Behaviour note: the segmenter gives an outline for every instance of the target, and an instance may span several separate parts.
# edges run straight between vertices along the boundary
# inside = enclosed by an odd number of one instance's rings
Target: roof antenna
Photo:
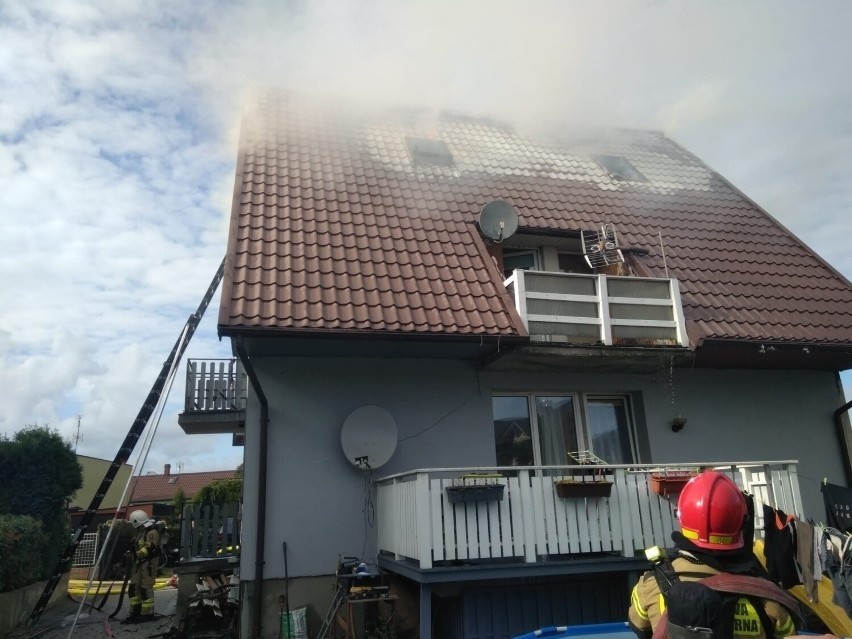
[[[660,243],[664,266],[665,272],[665,277],[668,279],[669,276],[668,273],[666,258],[664,246],[662,236],[660,231],[658,231],[658,235]]]

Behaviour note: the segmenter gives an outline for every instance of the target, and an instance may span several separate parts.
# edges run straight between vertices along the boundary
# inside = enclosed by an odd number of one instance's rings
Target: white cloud
[[[843,1],[805,7],[793,2],[734,3],[437,1],[421,2],[325,0],[305,3],[217,2],[208,5],[53,1],[0,4],[0,216],[0,276],[4,280],[0,309],[0,379],[6,392],[0,430],[10,431],[32,421],[50,422],[70,437],[82,413],[81,453],[112,458],[189,313],[194,310],[225,250],[241,100],[250,85],[265,84],[439,107],[503,117],[523,127],[547,122],[573,126],[594,123],[662,129],[750,195],[849,278],[852,260],[842,238],[852,236],[852,111],[852,85],[844,81],[852,58],[852,45],[845,33],[852,7]],[[227,438],[187,438],[175,424],[183,389],[181,371],[146,467],[158,470],[181,450],[185,471],[236,466],[240,457]],[[189,350],[195,357],[230,356],[229,345],[215,340],[216,302]]]

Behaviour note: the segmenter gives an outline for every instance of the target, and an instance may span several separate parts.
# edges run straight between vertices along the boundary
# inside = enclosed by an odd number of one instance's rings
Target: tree
[[[43,530],[49,541],[49,551],[42,556],[43,575],[47,576],[70,539],[70,524],[66,509],[67,502],[82,485],[82,470],[69,443],[65,442],[56,430],[48,427],[32,425],[20,430],[11,438],[0,436],[0,513],[15,515],[28,515],[41,522]]]
[[[239,501],[242,496],[242,480],[238,479],[226,479],[222,480],[215,480],[202,488],[192,497],[192,502],[197,504],[210,503],[222,503]]]

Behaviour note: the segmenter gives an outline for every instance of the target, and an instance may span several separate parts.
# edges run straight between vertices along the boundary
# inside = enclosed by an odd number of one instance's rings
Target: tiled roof
[[[158,502],[171,501],[180,488],[189,500],[205,486],[216,480],[233,479],[236,471],[231,470],[227,471],[214,471],[190,473],[170,474],[142,475],[132,480],[130,504],[140,504]]]
[[[503,198],[519,209],[521,230],[549,229],[576,230],[597,228],[605,221],[614,223],[623,246],[647,249],[647,256],[631,255],[631,266],[640,275],[678,278],[690,337],[695,344],[707,338],[848,344],[852,335],[852,285],[782,226],[703,163],[660,133],[623,130],[544,138],[522,137],[510,128],[487,121],[415,110],[371,107],[268,90],[244,118],[219,329],[229,335],[240,330],[426,333],[450,335],[524,335],[523,328],[474,224],[483,204]],[[453,156],[452,166],[423,164],[412,160],[407,139],[441,138]],[[645,178],[645,182],[614,179],[593,158],[600,155],[624,156]]]

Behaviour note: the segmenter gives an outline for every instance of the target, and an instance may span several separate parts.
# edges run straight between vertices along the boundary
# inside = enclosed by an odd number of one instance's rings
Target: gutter
[[[258,506],[256,527],[255,558],[255,596],[253,601],[252,638],[257,639],[261,637],[263,601],[263,573],[265,549],[265,535],[267,472],[267,449],[269,418],[268,403],[256,373],[245,349],[242,336],[238,335],[235,339],[235,349],[260,403],[260,430],[258,474]]]
[[[852,400],[845,404],[834,411],[833,415],[835,421],[835,425],[844,464],[844,469],[846,477],[847,486],[852,486],[852,465],[850,462],[849,450],[847,444],[847,439],[844,432],[845,428],[843,421],[843,415],[849,411],[852,406]]]

